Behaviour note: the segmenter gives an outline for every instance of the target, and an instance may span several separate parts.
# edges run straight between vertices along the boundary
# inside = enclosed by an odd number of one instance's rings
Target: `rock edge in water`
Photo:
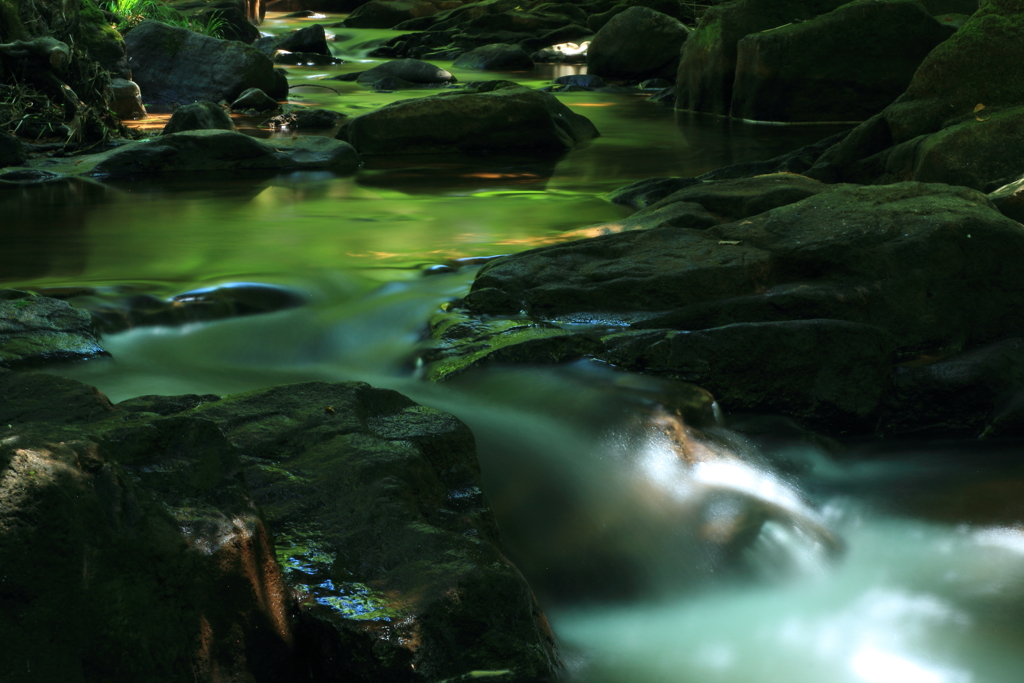
[[[78,382],[45,374],[0,371],[0,566],[0,632],[5,633],[4,670],[19,671],[28,662],[25,680],[146,679],[169,681],[220,680],[225,676],[261,680],[334,680],[344,672],[359,680],[440,681],[476,670],[508,670],[502,680],[525,681],[549,678],[559,667],[552,634],[524,579],[503,555],[494,518],[481,491],[472,435],[455,417],[416,404],[395,392],[355,382],[290,385],[233,396],[146,396],[113,405],[98,391]]]

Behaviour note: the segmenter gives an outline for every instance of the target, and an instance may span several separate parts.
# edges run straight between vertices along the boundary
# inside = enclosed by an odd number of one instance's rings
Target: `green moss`
[[[83,24],[88,24],[96,27],[100,31],[82,31],[81,35],[87,50],[94,44],[103,41],[113,41],[123,45],[123,37],[113,26],[108,23],[105,16],[92,0],[81,0],[80,17]]]
[[[29,36],[25,30],[20,18],[18,10],[18,0],[0,0],[0,42],[7,42],[17,40],[27,40]]]
[[[721,44],[722,40],[722,25],[720,21],[715,20],[707,22],[702,21],[698,28],[691,32],[687,39],[687,45],[693,45],[698,49],[709,51],[715,46]]]

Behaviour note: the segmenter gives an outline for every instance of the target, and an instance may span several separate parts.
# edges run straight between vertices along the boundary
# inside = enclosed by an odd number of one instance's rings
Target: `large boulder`
[[[742,38],[752,33],[772,29],[798,21],[805,21],[844,5],[847,0],[738,0],[708,8],[697,27],[684,44],[677,73],[676,108],[727,115],[731,108],[733,85],[737,62],[737,45]]]
[[[263,679],[290,680],[294,669],[292,616],[297,606],[277,564],[270,534],[240,475],[239,453],[209,420],[181,417],[141,420],[114,408],[101,393],[80,383],[56,377],[0,370],[0,420],[4,427],[0,455],[0,629],[5,643],[1,657],[6,681],[162,680],[171,682]]]
[[[892,376],[891,391],[880,428],[886,435],[944,436],[957,435],[969,438],[992,434],[999,430],[998,424],[1003,417],[1020,409],[1020,401],[1024,396],[1024,339],[1013,338],[950,356],[925,365],[908,365],[895,368]]]
[[[693,382],[711,392],[720,403],[733,411],[761,411],[796,415],[813,421],[817,425],[870,428],[883,400],[887,388],[894,348],[892,336],[875,326],[831,319],[813,319],[750,323],[738,323],[697,331],[657,331],[609,335],[599,356],[620,368]]]
[[[837,180],[863,176],[867,169],[854,169],[855,164],[919,136],[932,134],[951,124],[974,119],[978,105],[994,109],[1024,105],[1024,78],[1017,77],[1017,71],[1007,72],[1006,65],[1024,60],[1024,45],[1018,38],[1024,28],[1024,7],[1012,0],[989,0],[951,37],[935,48],[922,62],[906,91],[879,114],[864,122],[843,141],[822,155],[809,174],[827,180]]]
[[[216,102],[223,100],[232,101],[249,88],[259,88],[275,99],[285,99],[287,95],[287,80],[274,69],[273,61],[253,47],[234,41],[219,40],[190,31],[147,20],[130,31],[125,39],[134,81],[138,84],[147,103],[160,104],[181,104],[204,100]]]
[[[590,45],[587,54],[588,72],[604,77],[641,80],[649,78],[674,78],[678,67],[679,56],[690,30],[676,19],[646,7],[636,6],[627,9],[614,17],[597,32]]]
[[[1017,39],[1024,28],[1024,7],[1012,0],[987,0],[971,19],[946,42],[931,52],[921,65],[904,94],[883,113],[892,132],[894,141],[901,142],[939,129],[948,121],[971,114],[978,103],[991,107],[1024,104],[1024,79],[1006,71],[1005,65],[1024,59],[1024,45]]]
[[[416,404],[397,393],[358,383],[307,383],[231,396],[143,396],[113,405],[97,390],[70,379],[0,370],[0,422],[5,426],[0,452],[0,627],[8,646],[0,657],[10,681],[157,680],[170,682],[340,680],[438,681],[485,671],[512,683],[550,679],[560,668],[549,627],[521,573],[505,558],[494,517],[481,491],[472,433],[454,417]]]
[[[510,681],[530,681],[549,678],[557,669],[552,636],[531,592],[518,570],[504,557],[495,520],[482,494],[472,432],[453,416],[416,404],[395,392],[357,383],[315,382],[257,391],[203,404],[186,414],[215,422],[234,446],[247,455],[246,478],[279,540],[288,582],[308,596],[307,613],[328,627],[335,642],[356,644],[338,652],[332,666],[361,680],[439,681],[477,670],[510,670]],[[138,407],[151,411],[146,400]]]
[[[551,95],[519,86],[514,86],[487,92],[455,92],[396,102],[351,120],[345,132],[347,138],[361,154],[391,154],[505,151],[556,154],[571,150],[598,136],[597,130],[587,118],[575,113]]]
[[[628,369],[697,383],[715,393],[726,409],[786,413],[833,432],[870,430],[884,408],[893,353],[906,357],[937,350],[972,348],[1024,330],[1024,276],[1014,264],[1024,255],[1024,226],[999,214],[979,191],[936,184],[906,183],[883,186],[823,186],[802,178],[805,187],[778,185],[777,208],[705,229],[666,227],[632,231],[536,249],[490,262],[482,268],[456,315],[469,316],[454,327],[441,318],[431,326],[438,346],[425,354],[428,377],[442,379],[488,363],[551,363],[592,356]],[[710,216],[709,207],[744,213],[757,205],[740,191],[770,179],[693,184],[674,193],[658,209],[698,206]]]
[[[60,362],[84,360],[110,356],[99,343],[90,314],[63,301],[18,290],[0,290],[0,368],[16,368]]]
[[[1024,107],[1016,107],[994,112],[984,111],[962,123],[946,127],[930,135],[924,135],[896,146],[853,167],[853,172],[859,172],[867,183],[878,177],[894,180],[917,180],[923,182],[938,182],[969,187],[988,191],[993,183],[998,187],[1024,173],[1024,160],[1017,151],[1024,142]]]
[[[1024,227],[998,213],[981,193],[963,188],[915,183],[875,187],[835,186],[810,197],[743,220],[699,231],[678,228],[635,232],[538,249],[491,262],[482,268],[466,301],[470,308],[486,313],[490,307],[476,303],[484,290],[496,290],[530,313],[543,317],[580,312],[675,311],[656,324],[672,319],[675,329],[695,329],[734,323],[800,318],[835,318],[876,325],[892,333],[904,349],[990,341],[1018,329],[1024,321],[1024,310],[1015,300],[1024,280],[1009,263],[1024,246]]]
[[[953,33],[953,29],[938,22],[925,11],[918,0],[901,0],[893,2],[864,2],[848,4],[811,20],[748,35],[738,42],[736,67],[730,112],[732,117],[750,120],[794,122],[825,121],[861,121],[881,111],[906,89],[919,65],[931,50]]]

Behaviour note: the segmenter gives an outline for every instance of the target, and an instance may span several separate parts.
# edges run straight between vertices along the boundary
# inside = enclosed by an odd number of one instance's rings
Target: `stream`
[[[174,327],[138,328],[103,339],[114,359],[61,367],[58,372],[94,385],[117,401],[144,394],[229,393],[307,380],[361,380],[393,389],[464,419],[476,434],[486,493],[494,506],[510,554],[535,588],[562,646],[568,682],[591,683],[1018,683],[1024,665],[1024,474],[1013,444],[822,442],[790,428],[723,411],[722,424],[693,437],[705,447],[727,450],[721,467],[683,469],[658,433],[641,426],[664,397],[667,384],[584,361],[566,367],[489,369],[434,386],[418,379],[417,357],[429,316],[468,290],[476,268],[458,260],[511,253],[566,239],[564,233],[630,214],[602,197],[616,187],[651,176],[694,176],[731,163],[770,158],[841,130],[833,126],[758,126],[680,112],[648,102],[642,93],[578,92],[558,97],[593,120],[603,137],[560,159],[501,157],[370,157],[354,176],[319,173],[68,182],[18,190],[6,199],[0,271],[5,287],[45,288],[83,287],[164,297],[231,283],[263,283],[300,292],[307,305],[262,315]],[[328,29],[336,34],[333,51],[348,62],[333,67],[288,67],[293,102],[354,114],[433,90],[380,93],[351,82],[319,81],[320,77],[370,68],[369,50],[395,31]],[[689,541],[715,508],[737,495],[778,511],[728,572]],[[506,77],[536,88],[583,66],[541,66],[531,74],[472,74],[437,61],[463,81]],[[817,535],[793,520],[807,519],[832,530],[843,544],[841,552],[828,552]],[[271,33],[338,19],[284,20],[271,14],[262,29]],[[255,136],[292,135],[241,122]],[[437,274],[425,274],[434,265],[452,266]]]

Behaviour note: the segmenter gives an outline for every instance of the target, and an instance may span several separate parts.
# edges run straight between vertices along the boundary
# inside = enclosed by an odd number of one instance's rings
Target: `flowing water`
[[[62,373],[99,386],[115,400],[151,393],[229,393],[293,381],[358,379],[393,388],[464,419],[477,436],[484,481],[511,555],[536,587],[563,647],[569,681],[618,683],[726,682],[731,683],[1011,683],[1024,678],[1024,531],[1024,475],[1011,445],[851,443],[840,449],[789,429],[757,429],[755,420],[725,414],[725,425],[685,433],[698,461],[689,467],[654,422],[673,387],[585,362],[562,368],[495,369],[436,386],[417,380],[417,356],[427,317],[468,288],[475,270],[457,259],[515,252],[561,239],[564,232],[628,215],[601,195],[633,180],[660,175],[694,175],[734,162],[767,158],[833,133],[834,127],[759,127],[673,112],[631,93],[571,93],[560,98],[593,119],[603,136],[587,148],[557,159],[424,157],[371,159],[353,176],[306,172],[266,176],[68,182],[0,192],[4,241],[0,264],[4,285],[38,289],[87,286],[106,294],[143,293],[166,297],[203,287],[249,282],[281,285],[303,294],[307,305],[270,314],[176,327],[139,328],[104,339],[114,359],[60,368]],[[377,93],[352,83],[316,79],[373,65],[366,52],[392,32],[328,29],[338,33],[333,50],[349,62],[333,67],[289,67],[294,102],[353,114],[423,92]],[[723,522],[741,524],[751,509],[768,520],[754,542],[737,550],[717,541]],[[461,81],[510,77],[536,87],[574,66],[527,74],[456,74]],[[278,32],[302,23],[271,18],[265,28]],[[452,266],[442,274],[424,275],[436,263]],[[252,129],[263,136],[293,133]]]

